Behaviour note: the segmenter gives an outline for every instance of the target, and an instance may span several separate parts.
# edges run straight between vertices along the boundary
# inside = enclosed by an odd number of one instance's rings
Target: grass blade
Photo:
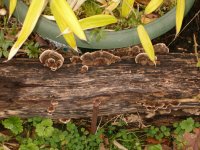
[[[134,1],[135,0],[123,0],[122,5],[122,14],[121,15],[126,18],[127,18],[131,11],[133,7]]]
[[[176,36],[177,36],[181,29],[182,24],[184,16],[185,8],[185,0],[177,0],[176,13]]]
[[[140,24],[137,28],[137,33],[138,31],[139,38],[144,49],[151,61],[154,61],[152,62],[156,63],[155,60],[156,59],[154,49],[151,41],[147,32],[143,26],[141,25]]]
[[[9,20],[12,15],[16,7],[17,1],[18,0],[10,0],[9,7]]]
[[[145,13],[144,11],[145,14],[149,14],[156,10],[158,7],[159,9],[159,7],[163,2],[163,0],[151,0],[148,4],[145,9]]]
[[[8,58],[8,60],[12,59],[17,52],[21,46],[26,40],[33,30],[40,16],[48,1],[49,0],[32,0],[32,1],[29,8],[21,30],[17,40],[11,49]]]

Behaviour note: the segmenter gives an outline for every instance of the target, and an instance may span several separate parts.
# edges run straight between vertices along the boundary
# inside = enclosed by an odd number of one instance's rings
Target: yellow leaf
[[[177,0],[176,13],[176,36],[177,36],[181,29],[182,23],[184,17],[185,7],[185,0]]]
[[[120,0],[111,0],[111,1],[108,6],[108,7],[105,8],[105,11],[111,13],[116,7],[117,9],[118,4],[119,6]]]
[[[9,19],[11,17],[16,7],[17,1],[18,0],[10,0],[9,7]]]
[[[144,11],[145,14],[149,14],[156,10],[158,7],[159,9],[159,7],[163,2],[163,0],[151,0],[148,4],[145,9],[145,13]]]
[[[52,13],[54,12],[54,15],[56,11],[59,13],[56,13],[62,15],[62,18],[56,17],[54,17],[58,19],[56,20],[61,20],[58,22],[66,22],[67,25],[66,28],[69,27],[71,31],[75,34],[81,39],[86,41],[86,37],[84,32],[81,27],[78,20],[73,11],[69,5],[66,1],[67,0],[51,0],[50,3],[50,5]]]
[[[33,30],[40,16],[48,1],[49,0],[32,0],[32,1],[29,8],[27,13],[21,30],[17,40],[11,49],[8,58],[8,60],[12,59],[17,52],[21,46],[25,41],[31,33]]]
[[[81,26],[83,30],[84,30],[100,27],[105,26],[109,24],[116,23],[117,21],[117,20],[114,16],[108,15],[96,15],[89,17],[79,20]],[[59,35],[58,36],[64,35],[73,32],[68,28],[67,28]]]
[[[122,16],[127,18],[131,11],[133,7],[134,1],[135,0],[123,0],[122,5],[122,15],[121,13]]]
[[[80,23],[83,30],[84,30],[100,27],[105,26],[109,24],[116,23],[117,21],[117,20],[114,16],[108,15],[96,15],[89,17],[79,20]]]
[[[144,49],[151,61],[153,61],[155,63],[156,58],[155,55],[154,49],[151,41],[147,32],[143,26],[141,25],[140,24],[137,28],[137,33],[138,31],[139,38]]]
[[[69,29],[68,23],[66,21],[62,21],[64,20],[66,15],[65,15],[60,11],[58,10],[60,9],[58,5],[55,5],[56,2],[55,0],[55,3],[52,3],[50,4],[51,10],[53,14],[57,24],[60,29],[61,32],[65,32],[63,31],[67,28]],[[78,51],[74,35],[72,32],[68,32],[70,33],[63,35],[65,39],[69,45],[70,46],[75,50]]]

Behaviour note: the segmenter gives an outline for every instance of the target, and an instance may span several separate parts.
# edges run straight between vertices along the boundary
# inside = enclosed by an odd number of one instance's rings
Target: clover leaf
[[[5,121],[2,121],[3,126],[6,128],[12,130],[10,131],[16,135],[22,132],[23,130],[23,128],[22,123],[23,123],[21,119],[15,116],[13,116],[9,118],[4,120]]]
[[[187,118],[187,119],[181,122],[180,125],[181,129],[185,130],[187,132],[191,132],[193,130],[194,126],[194,120],[191,118]]]
[[[45,137],[50,137],[52,134],[54,130],[53,126],[52,128],[53,123],[51,119],[44,119],[42,122],[36,125],[36,132],[38,136]]]

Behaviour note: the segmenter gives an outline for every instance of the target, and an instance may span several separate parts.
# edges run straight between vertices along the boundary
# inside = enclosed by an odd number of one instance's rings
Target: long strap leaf
[[[25,41],[31,33],[33,30],[40,16],[48,1],[49,0],[32,0],[32,1],[29,8],[27,13],[21,30],[17,40],[11,49],[8,58],[8,60],[12,59],[17,52],[21,46]]]
[[[62,32],[67,28],[69,28],[69,27],[66,21],[64,21],[65,17],[65,15],[60,11],[58,10],[60,9],[58,5],[54,5],[56,4],[51,2],[50,5],[51,10],[53,14],[57,24],[60,29],[61,33]],[[63,35],[65,39],[69,45],[70,46],[75,50],[77,51],[77,47],[74,35],[71,31],[69,34]]]
[[[96,15],[89,17],[79,20],[80,23],[83,30],[84,30],[100,27],[105,26],[109,24],[116,23],[117,21],[117,20],[114,16],[108,15]]]
[[[137,33],[138,31],[139,38],[144,49],[151,61],[153,61],[155,64],[155,58],[156,60],[154,49],[151,41],[147,32],[143,26],[141,25],[140,24],[137,28]]]
[[[121,14],[122,16],[127,18],[131,11],[133,7],[134,1],[135,0],[123,0],[122,5],[122,13]]]
[[[184,16],[185,8],[185,0],[177,0],[176,13],[176,36],[177,36],[181,29],[182,24]]]
[[[66,22],[66,23],[72,32],[76,34],[79,38],[86,41],[86,37],[84,32],[81,27],[78,20],[73,11],[69,5],[66,0],[51,0],[50,3],[51,11],[54,11],[55,14],[55,11],[58,11],[59,14],[64,14],[62,15],[64,20],[61,21],[65,22]],[[52,10],[55,8],[56,8],[56,10]],[[56,17],[54,17],[58,19],[60,18]]]
[[[145,14],[149,14],[156,10],[163,2],[163,0],[151,0],[148,4],[145,9],[145,13],[144,11]]]
[[[10,0],[9,7],[9,20],[12,15],[16,7],[17,1],[18,0]]]

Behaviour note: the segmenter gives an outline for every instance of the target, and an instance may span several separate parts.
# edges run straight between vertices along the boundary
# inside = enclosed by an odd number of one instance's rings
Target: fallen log
[[[16,115],[21,117],[42,116],[47,116],[55,119],[60,118],[69,118],[92,117],[93,102],[97,100],[101,102],[99,109],[99,116],[127,113],[138,113],[148,118],[158,115],[167,115],[184,116],[188,114],[200,115],[200,72],[196,67],[196,59],[194,54],[168,54],[166,55],[158,55],[159,65],[155,66],[144,66],[137,64],[132,60],[125,60],[112,64],[108,66],[92,67],[85,73],[80,73],[81,64],[69,65],[69,59],[66,59],[64,64],[61,68],[54,72],[43,66],[38,60],[22,58],[15,59],[7,63],[0,63],[0,117],[4,118],[12,115]]]

